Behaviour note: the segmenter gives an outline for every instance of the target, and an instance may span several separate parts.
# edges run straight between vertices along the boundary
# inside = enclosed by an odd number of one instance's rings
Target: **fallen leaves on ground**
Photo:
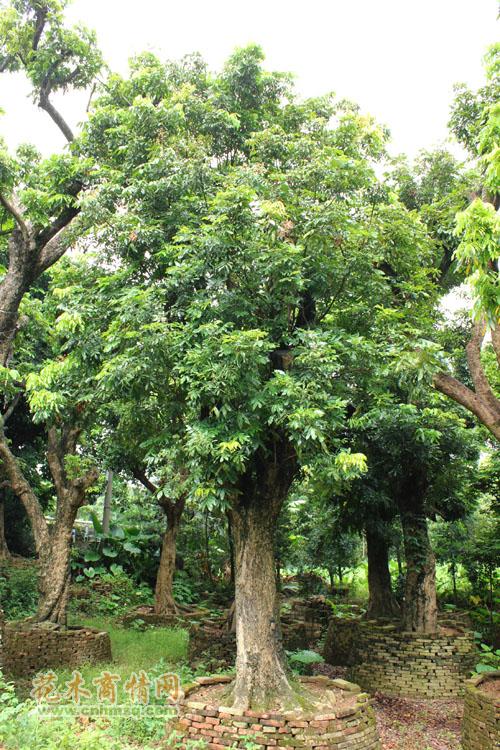
[[[391,697],[377,692],[374,704],[383,750],[461,750],[460,726],[464,704],[459,700],[425,700]]]

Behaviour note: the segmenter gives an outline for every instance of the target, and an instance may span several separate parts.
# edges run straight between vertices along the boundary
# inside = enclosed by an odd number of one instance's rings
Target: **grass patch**
[[[90,686],[94,678],[98,676],[104,669],[120,675],[122,683],[129,678],[131,673],[143,670],[155,676],[165,671],[182,672],[181,668],[187,657],[188,635],[187,631],[179,628],[153,628],[140,631],[119,626],[102,617],[96,618],[78,618],[74,623],[107,631],[110,635],[112,654],[112,662],[93,665],[82,665],[79,669],[86,682]],[[61,682],[69,680],[72,672],[72,668],[54,670]]]

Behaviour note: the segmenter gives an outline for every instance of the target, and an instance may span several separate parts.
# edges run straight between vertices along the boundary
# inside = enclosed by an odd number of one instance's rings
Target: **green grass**
[[[120,675],[122,683],[130,676],[131,672],[143,670],[156,675],[166,671],[184,671],[180,668],[187,658],[188,634],[186,630],[175,628],[152,628],[141,631],[128,628],[119,627],[105,618],[84,618],[79,617],[78,624],[108,631],[110,636],[112,653],[112,662],[93,665],[83,665],[79,668],[88,686],[104,669]],[[67,668],[55,670],[60,681],[69,680],[72,670]]]
[[[96,717],[84,728],[78,720],[70,717],[40,719],[31,712],[32,702],[11,708],[0,700],[0,747],[9,750],[153,750],[165,737],[166,719],[173,714],[161,711],[158,715],[111,717],[102,720]],[[90,699],[81,702],[95,704],[97,696],[97,687],[92,682],[105,670],[120,676],[117,687],[118,705],[130,704],[130,699],[123,689],[123,685],[130,677],[132,672],[138,673],[143,669],[150,681],[150,703],[165,706],[165,697],[156,698],[154,694],[154,678],[165,672],[178,673],[183,683],[193,678],[186,663],[188,636],[187,630],[170,628],[154,628],[143,630],[128,629],[118,626],[107,618],[79,618],[74,618],[72,622],[108,631],[111,639],[113,661],[96,665],[81,665],[78,669],[84,680],[84,687],[92,692]],[[71,679],[73,668],[53,669],[57,676],[57,689],[61,694],[66,690],[65,683]],[[32,686],[30,681],[24,679],[18,686],[19,697],[26,698]]]

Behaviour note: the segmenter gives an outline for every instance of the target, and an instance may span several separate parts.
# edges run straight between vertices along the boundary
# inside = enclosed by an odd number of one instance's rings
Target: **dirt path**
[[[399,698],[394,698],[380,694],[376,694],[374,707],[376,714],[381,737],[383,750],[460,750],[461,746],[460,737],[460,725],[463,708],[463,702],[459,700],[423,700]]]

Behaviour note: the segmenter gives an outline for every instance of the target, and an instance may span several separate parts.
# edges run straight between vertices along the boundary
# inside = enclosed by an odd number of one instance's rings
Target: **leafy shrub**
[[[143,584],[139,586],[119,565],[114,565],[112,571],[103,573],[87,581],[85,585],[89,593],[88,597],[72,599],[70,604],[72,612],[89,613],[95,616],[110,616],[117,617],[124,613],[132,607],[142,604],[152,603],[153,599],[151,588]]]
[[[109,533],[104,533],[102,525],[96,515],[92,512],[91,516],[94,529],[94,538],[85,549],[75,548],[73,552],[72,568],[77,582],[83,582],[86,578],[92,579],[109,571],[118,566],[124,570],[137,581],[149,579],[157,566],[158,544],[158,534],[146,532],[138,526],[112,525]]]
[[[500,668],[500,649],[495,649],[487,644],[482,642],[482,633],[476,631],[475,635],[476,641],[481,651],[480,660],[475,666],[475,672],[479,674],[499,670]]]
[[[299,650],[297,651],[287,652],[288,657],[293,670],[300,674],[307,674],[310,670],[313,664],[323,663],[324,661],[323,657],[317,652],[310,650]]]
[[[20,619],[32,615],[36,610],[38,600],[37,579],[37,574],[35,566],[18,567],[5,565],[0,570],[0,600],[6,619]]]
[[[174,579],[173,586],[173,592],[176,602],[183,605],[188,605],[194,603],[198,598],[197,593],[188,575],[183,571],[178,571]]]

